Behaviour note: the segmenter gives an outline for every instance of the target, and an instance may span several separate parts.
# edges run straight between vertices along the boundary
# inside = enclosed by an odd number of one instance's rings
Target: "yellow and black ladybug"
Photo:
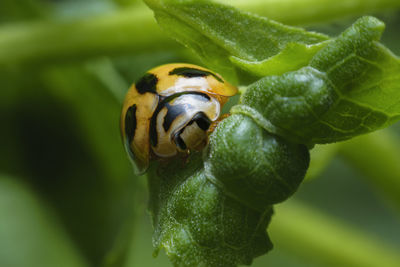
[[[180,153],[187,153],[192,149],[199,150],[203,148],[207,142],[209,128],[216,122],[220,115],[222,107],[230,96],[237,94],[237,88],[225,81],[217,74],[207,69],[191,64],[165,64],[150,70],[131,87],[126,95],[121,114],[121,131],[125,146],[138,174],[145,172],[148,167],[150,158],[165,158],[172,157]]]

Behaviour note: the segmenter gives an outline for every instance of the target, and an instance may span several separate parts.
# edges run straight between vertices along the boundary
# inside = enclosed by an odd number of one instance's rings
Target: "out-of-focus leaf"
[[[77,249],[60,223],[56,218],[53,212],[50,212],[44,202],[36,196],[28,186],[15,177],[9,177],[0,173],[0,266],[17,267],[51,267],[55,266],[66,267],[74,266],[79,267],[89,266],[84,258]]]
[[[311,162],[306,175],[306,180],[315,178],[319,176],[328,166],[331,161],[337,154],[340,145],[335,143],[336,144],[322,145],[318,145],[314,146],[310,153]]]
[[[123,7],[134,5],[135,5],[142,2],[143,1],[137,0],[114,0],[112,1],[119,5]]]
[[[276,243],[277,247],[283,248],[303,258],[308,258],[310,262],[319,263],[319,266],[343,266],[366,267],[397,267],[400,260],[399,247],[390,245],[382,241],[373,234],[364,232],[356,225],[352,225],[309,206],[298,201],[292,199],[287,202],[276,206],[276,215],[270,226],[270,232]]]
[[[93,57],[104,56],[113,56],[133,53],[155,51],[163,51],[177,47],[177,43],[169,39],[159,28],[152,18],[150,10],[141,6],[117,12],[104,14],[72,20],[55,20],[50,23],[43,21],[32,23],[11,24],[0,27],[0,68],[21,66],[25,68],[32,67],[36,68],[42,65],[57,62],[74,62]]]
[[[62,199],[50,193],[50,198],[56,198],[54,202],[62,213],[64,220],[68,222],[68,226],[73,233],[74,237],[93,263],[97,265],[101,262],[107,253],[113,249],[115,242],[117,242],[115,250],[107,258],[107,266],[112,266],[112,262],[123,260],[117,257],[123,257],[131,237],[128,230],[133,228],[133,220],[135,199],[136,181],[133,177],[132,169],[125,155],[119,133],[119,121],[120,105],[118,101],[108,88],[108,80],[121,79],[122,86],[126,86],[123,79],[117,76],[116,72],[108,72],[112,66],[110,62],[96,61],[86,67],[79,65],[66,66],[49,69],[42,74],[42,79],[49,93],[69,108],[75,121],[74,129],[79,132],[86,148],[90,148],[91,154],[98,164],[90,173],[81,173],[85,168],[76,171],[78,175],[88,175],[83,182],[75,178],[70,182],[70,186],[80,183],[82,190],[76,193],[83,203],[78,207],[76,202],[70,203],[80,212],[84,213],[85,223],[79,223],[80,219],[66,209],[62,203]],[[82,230],[85,234],[79,234]],[[93,226],[96,222],[97,226]]]
[[[122,77],[127,81],[130,85],[136,81],[142,76],[144,75],[146,71],[156,66],[173,62],[182,62],[193,63],[189,55],[183,54],[187,50],[174,50],[156,51],[145,53],[140,53],[127,56],[122,56],[113,58],[113,63]],[[124,89],[127,90],[127,88]]]
[[[395,133],[388,130],[383,130],[372,134],[363,136],[350,140],[339,145],[339,154],[345,158],[349,164],[357,168],[372,185],[382,194],[384,198],[390,200],[397,209],[400,210],[400,145],[399,138]]]
[[[43,73],[44,81],[50,89],[51,94],[57,96],[71,107],[75,117],[77,119],[85,137],[85,141],[94,149],[94,153],[99,159],[103,168],[112,168],[108,170],[104,169],[108,176],[114,180],[126,180],[131,170],[129,163],[126,159],[121,143],[119,131],[119,122],[120,104],[113,94],[106,87],[93,71],[93,65],[88,69],[78,65],[74,65],[65,67],[53,68]],[[120,90],[125,90],[125,88],[120,88]],[[100,66],[103,65],[100,61]]]
[[[0,23],[4,22],[8,22],[21,21],[35,19],[42,17],[48,14],[48,9],[49,7],[45,1],[33,0],[21,0],[17,1],[11,0],[2,0],[0,3]]]
[[[122,103],[124,99],[127,89],[130,86],[124,78],[118,71],[115,67],[112,61],[108,58],[103,58],[87,63],[86,67],[88,71],[88,74],[92,74],[95,76],[92,78],[97,78],[111,94],[115,98],[114,100],[118,103]]]
[[[69,19],[83,17],[88,17],[105,13],[112,11],[116,11],[117,7],[113,0],[84,0],[80,1],[72,0],[60,0],[56,1],[52,1],[51,5],[53,9],[52,16],[54,19],[65,18]]]
[[[19,138],[20,133],[15,127],[18,122],[17,117],[22,109],[27,106],[24,98],[30,98],[31,94],[30,93],[32,88],[38,86],[38,72],[34,70],[27,72],[22,75],[20,71],[16,70],[10,70],[8,71],[0,70],[0,79],[1,83],[0,98],[0,120],[2,124],[2,129],[0,132],[0,144],[2,156],[0,156],[0,170],[4,172],[17,176],[30,176],[26,171],[22,150],[24,149],[23,144]],[[39,99],[34,98],[30,101],[35,102],[39,105],[43,103]],[[29,106],[33,106],[30,102]]]

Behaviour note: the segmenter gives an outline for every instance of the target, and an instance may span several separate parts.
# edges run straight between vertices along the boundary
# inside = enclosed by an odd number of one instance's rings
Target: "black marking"
[[[199,96],[209,101],[211,99],[207,94],[199,92],[195,92],[187,91],[189,92],[177,93],[162,99],[158,104],[156,109],[151,118],[150,123],[149,136],[150,134],[150,142],[153,147],[156,147],[158,143],[157,127],[157,117],[160,111],[165,107],[166,107],[168,111],[164,119],[163,126],[164,130],[169,129],[175,118],[184,112],[184,108],[180,105],[170,105],[169,102],[178,97],[187,94]],[[181,113],[177,114],[179,111],[183,111]],[[172,112],[170,109],[174,109]],[[172,113],[169,115],[171,111]]]
[[[129,151],[133,153],[133,151],[131,151],[131,147],[130,145],[134,138],[137,125],[136,114],[136,108],[137,110],[136,104],[135,104],[128,108],[128,109],[125,115],[125,134],[126,138],[127,146],[129,149]]]
[[[173,105],[165,104],[168,110],[166,115],[164,118],[163,127],[166,133],[168,131],[172,124],[175,119],[180,115],[184,113],[187,108],[183,105]],[[202,100],[210,101],[210,97],[206,94],[198,92],[191,92],[190,95],[193,95],[197,97],[203,98]],[[170,101],[175,98],[184,94],[176,94],[175,93],[174,97],[172,98],[167,99]],[[194,116],[196,117],[197,115],[202,116],[198,113]],[[205,116],[206,116],[204,113],[201,113]],[[208,118],[206,117],[206,121]],[[177,96],[175,96],[175,95],[179,95]]]
[[[178,148],[182,150],[186,150],[187,148],[186,144],[185,143],[181,137],[181,135],[180,137],[181,131],[176,134],[175,133],[174,140],[174,141]]]
[[[165,131],[166,132],[167,132],[175,119],[180,115],[184,113],[185,113],[186,109],[184,105],[165,105],[167,108],[167,113],[164,118],[163,127]]]
[[[196,122],[200,129],[202,129],[204,131],[208,130],[211,124],[211,121],[206,114],[202,112],[198,112],[192,119],[192,122]]]
[[[157,121],[157,117],[160,111],[164,106],[164,104],[160,103],[157,107],[151,118],[150,123],[149,136],[150,134],[150,144],[154,147],[156,147],[158,142],[158,138],[156,126]]]
[[[211,99],[210,96],[207,95],[207,94],[200,92],[187,92],[187,94],[191,94],[194,95],[199,96],[206,99],[208,101],[212,100]]]
[[[209,71],[202,70],[194,68],[186,67],[182,67],[180,68],[176,68],[169,72],[169,75],[177,75],[186,77],[190,78],[195,77],[205,77],[211,75],[219,81],[219,82],[224,83],[224,81],[218,76],[216,74]]]
[[[135,85],[135,86],[137,90],[140,94],[144,94],[144,93],[148,92],[156,94],[156,86],[158,82],[158,80],[157,76],[151,73],[146,73],[143,77],[139,79]]]

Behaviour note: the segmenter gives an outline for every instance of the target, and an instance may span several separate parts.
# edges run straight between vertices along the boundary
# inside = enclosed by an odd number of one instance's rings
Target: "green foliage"
[[[18,1],[8,0],[4,0],[0,2],[0,22],[5,22],[25,20],[30,20],[41,16],[45,16],[48,11],[48,5],[44,5],[44,3],[41,3],[37,0],[22,0]]]
[[[374,17],[364,17],[358,20],[338,37],[330,39],[326,36],[287,26],[222,5],[208,1],[147,0],[146,2],[154,11],[159,24],[179,41],[195,51],[205,63],[234,80],[238,77],[242,83],[262,78],[248,86],[237,105],[230,110],[233,115],[221,122],[211,136],[208,151],[203,154],[204,167],[196,156],[191,159],[196,167],[177,173],[175,165],[161,167],[149,175],[151,204],[150,209],[154,219],[155,235],[154,244],[157,249],[164,248],[175,266],[203,265],[208,266],[234,266],[238,264],[249,264],[256,255],[252,250],[238,251],[236,255],[244,255],[247,260],[240,257],[232,257],[231,248],[221,241],[239,235],[234,231],[227,237],[222,229],[226,229],[223,212],[228,200],[242,204],[229,209],[232,214],[240,214],[244,208],[259,212],[258,216],[242,221],[243,216],[232,218],[229,223],[241,229],[247,229],[248,223],[265,225],[263,214],[271,210],[272,205],[283,201],[295,192],[303,179],[309,163],[309,154],[305,145],[311,147],[315,144],[337,142],[386,127],[398,119],[398,100],[394,96],[398,92],[400,61],[378,42],[385,25]],[[252,246],[254,238],[253,232],[247,232],[235,247]],[[265,252],[269,249],[255,242],[258,251]],[[265,240],[270,240],[265,232]]]
[[[328,39],[325,35],[309,32],[299,28],[290,27],[268,19],[243,12],[228,6],[207,1],[146,0],[145,2],[154,10],[156,18],[160,25],[176,39],[196,52],[207,65],[224,76],[234,81],[237,77],[235,67],[230,60],[237,61],[243,60],[252,61],[262,61],[278,54],[283,50],[290,54],[292,49],[306,49],[307,45],[315,44]],[[247,79],[248,75],[240,78]]]
[[[339,154],[354,166],[356,166],[359,171],[364,174],[369,183],[375,186],[377,190],[384,194],[385,200],[390,200],[391,204],[398,210],[400,211],[400,194],[398,194],[398,190],[400,187],[400,165],[398,159],[400,156],[400,143],[397,135],[388,129],[387,129],[338,144]],[[370,158],[369,155],[375,155],[377,158]],[[385,160],[378,161],[375,159],[381,158]]]
[[[56,266],[59,259],[68,266],[79,266],[62,257],[62,246],[69,244],[87,265],[100,265],[107,256],[107,262],[123,262],[130,241],[134,215],[136,180],[132,180],[132,170],[121,145],[118,129],[119,104],[102,81],[82,64],[67,65],[27,72],[20,81],[20,86],[3,84],[2,100],[9,104],[1,105],[2,123],[8,126],[3,128],[0,140],[0,145],[8,155],[1,157],[0,165],[3,172],[15,174],[15,183],[23,182],[29,184],[32,197],[28,199],[19,212],[10,212],[10,208],[16,210],[17,201],[7,201],[8,208],[2,213],[0,222],[4,222],[1,239],[8,248],[7,257],[0,260],[15,261],[15,265],[0,264],[6,266]],[[21,257],[25,239],[16,235],[30,230],[33,234],[37,233],[26,245],[27,252],[35,254],[34,248],[43,248],[44,252],[38,251],[39,257]],[[46,213],[51,226],[35,224],[36,214]],[[22,226],[13,230],[12,224],[5,221],[32,222],[31,228]],[[19,198],[19,193],[3,187],[2,183],[1,190],[8,191],[8,197]],[[57,220],[60,230],[52,232],[51,220]],[[39,194],[41,202],[32,208],[30,203]],[[109,261],[110,252],[118,255]],[[60,252],[54,252],[46,246],[52,247]],[[124,238],[119,238],[120,231],[124,233]],[[54,236],[55,242],[47,236]],[[114,253],[114,246],[119,248]],[[129,225],[128,231],[124,228]]]
[[[85,17],[72,20],[59,20],[55,19],[50,22],[44,21],[37,21],[26,24],[12,24],[3,26],[0,30],[0,69],[21,66],[25,68],[33,68],[54,63],[79,62],[95,57],[116,56],[138,52],[151,52],[163,50],[174,49],[177,45],[163,35],[152,19],[150,11],[141,6],[134,9],[129,9],[101,16]],[[57,42],[49,42],[49,40],[57,40]],[[148,32],[153,33],[148,36]]]
[[[289,250],[300,255],[306,255],[323,266],[335,266],[376,267],[382,266],[389,267],[397,267],[400,260],[398,249],[394,249],[373,236],[366,238],[365,233],[360,229],[360,225],[347,225],[333,216],[317,212],[318,209],[311,209],[299,201],[288,200],[288,201],[276,207],[276,214],[273,219],[270,226],[270,231],[281,236],[275,242],[278,247],[282,244],[287,244]],[[322,235],[315,235],[316,230],[325,233]],[[334,255],[340,251],[341,257],[337,257]],[[383,255],[378,259],[375,254]],[[299,237],[293,242],[293,236]]]
[[[296,70],[302,67],[307,65],[315,54],[317,52],[323,47],[327,45],[330,41],[326,41],[310,45],[292,42],[288,43],[279,53],[275,55],[260,61],[252,61],[244,60],[234,56],[230,58],[232,62],[239,68],[257,77],[263,77],[269,75],[279,75],[284,73],[290,71]]]
[[[328,24],[333,21],[341,21],[345,18],[361,16],[367,14],[375,14],[379,12],[390,10],[397,10],[400,6],[400,1],[396,0],[322,0],[287,0],[283,1],[259,0],[216,0],[219,2],[234,6],[239,9],[270,18],[289,25],[313,25]]]
[[[153,170],[149,175],[149,188],[151,197],[149,206],[155,230],[153,240],[157,253],[159,249],[164,248],[167,254],[175,266],[235,266],[239,264],[250,264],[253,258],[263,254],[273,247],[265,231],[272,214],[272,208],[270,207],[261,212],[244,205],[229,195],[220,187],[210,180],[209,176],[202,167],[203,163],[200,154],[195,154],[190,158],[190,163],[183,168],[181,161],[174,162],[170,165],[162,166],[157,170]]]
[[[208,178],[223,187],[226,194],[231,195],[246,206],[262,212],[272,205],[285,200],[296,191],[302,180],[308,167],[309,157],[307,148],[303,145],[291,143],[262,129],[249,117],[239,114],[234,114],[220,123],[210,138],[209,150],[205,159],[205,168]]]
[[[365,17],[360,19],[352,26],[322,49],[311,59],[309,66],[293,72],[286,73],[280,76],[268,76],[251,85],[243,96],[241,102],[244,106],[237,107],[234,112],[243,112],[256,118],[262,117],[266,122],[259,121],[261,126],[272,133],[284,136],[288,139],[307,144],[328,143],[344,140],[385,127],[398,120],[400,112],[399,100],[395,95],[399,93],[400,69],[400,61],[385,48],[381,44],[377,43],[385,25],[375,18]]]
[[[250,264],[253,258],[265,253],[273,247],[265,230],[270,219],[272,210],[271,205],[283,201],[295,192],[303,178],[308,165],[309,157],[306,146],[289,143],[266,132],[249,118],[242,115],[234,115],[223,121],[211,137],[210,150],[207,155],[204,169],[201,156],[197,154],[192,156],[185,168],[181,168],[182,162],[178,161],[161,167],[149,174],[149,179],[151,203],[149,207],[153,218],[153,224],[155,228],[154,243],[157,251],[163,247],[175,266],[192,266],[196,265],[213,266],[235,266],[239,264]]]
[[[398,220],[393,223],[374,208],[377,201],[362,197],[363,189],[349,183],[336,191],[332,187],[312,191],[310,195],[324,195],[311,201],[313,206],[328,202],[342,213],[357,217],[357,227],[367,231],[359,232],[337,220],[336,216],[324,218],[319,211],[296,204],[296,200],[275,207],[294,193],[302,182],[310,160],[307,145],[321,141],[320,137],[329,134],[329,140],[339,140],[391,124],[398,118],[398,59],[378,42],[384,24],[372,18],[363,18],[337,38],[281,24],[309,25],[347,16],[369,14],[400,7],[399,0],[293,0],[283,1],[241,0],[218,0],[269,19],[207,1],[181,0],[149,1],[161,25],[176,39],[197,53],[204,63],[230,80],[248,86],[240,103],[232,110],[235,114],[222,121],[211,136],[208,150],[190,155],[188,159],[152,166],[147,178],[150,191],[150,211],[155,229],[153,240],[157,251],[163,248],[176,266],[233,266],[251,263],[254,258],[271,250],[273,241],[275,248],[268,256],[254,261],[254,266],[310,266],[310,261],[318,260],[325,266],[397,266],[399,250],[368,235],[368,230],[397,243]],[[198,63],[197,59],[159,29],[150,9],[139,0],[59,0],[1,0],[0,5],[0,125],[0,266],[24,267],[29,266],[170,266],[168,258],[151,260],[150,224],[144,212],[147,200],[144,177],[134,177],[122,146],[118,130],[120,103],[129,85],[148,69],[164,63],[179,62]],[[310,176],[321,173],[338,151],[398,207],[400,202],[399,171],[396,137],[382,134],[330,145],[320,151],[310,151],[315,160]],[[398,46],[398,16],[391,14],[382,19],[393,27],[385,39],[393,50]],[[322,121],[352,128],[348,135],[341,131],[323,131]],[[336,35],[351,22],[342,19],[334,28],[324,25],[324,31]],[[291,93],[306,96],[319,115],[312,117],[303,100],[297,101]],[[387,121],[359,121],[383,113]],[[344,172],[335,166],[328,176],[340,178]],[[237,95],[224,107],[227,111],[239,100]],[[146,225],[146,231],[132,232],[139,225]],[[383,224],[366,228],[368,222]],[[368,220],[357,216],[364,211]],[[298,253],[304,261],[290,256]],[[360,127],[366,123],[371,127],[366,130]],[[303,128],[306,121],[313,130]],[[275,214],[269,227],[273,209]],[[312,124],[317,116],[321,120]]]

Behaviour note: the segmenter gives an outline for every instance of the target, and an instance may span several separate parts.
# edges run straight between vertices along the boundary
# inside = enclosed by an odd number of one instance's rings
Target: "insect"
[[[201,150],[207,144],[209,132],[214,126],[220,116],[222,107],[227,101],[229,97],[237,94],[237,88],[223,80],[221,76],[205,68],[190,64],[177,63],[162,65],[150,70],[131,87],[126,95],[121,114],[121,132],[125,147],[137,174],[143,174],[148,168],[150,159],[158,159],[174,157],[179,154],[187,154],[192,150]]]

